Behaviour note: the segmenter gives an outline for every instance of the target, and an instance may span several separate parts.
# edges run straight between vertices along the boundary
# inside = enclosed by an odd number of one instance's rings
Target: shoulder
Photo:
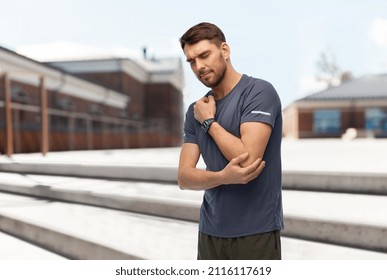
[[[275,100],[280,101],[279,98],[278,94],[274,86],[269,82],[265,80],[248,76],[247,77],[247,92],[249,97],[252,98],[267,98]]]
[[[248,87],[253,88],[255,92],[268,91],[276,91],[274,87],[271,83],[266,80],[253,77],[249,76],[247,76],[247,83]]]
[[[187,113],[193,112],[193,108],[196,103],[196,102],[197,101],[193,102],[188,106]],[[208,95],[213,95],[212,91],[210,91],[206,93],[203,97],[205,96],[206,97],[210,96]]]

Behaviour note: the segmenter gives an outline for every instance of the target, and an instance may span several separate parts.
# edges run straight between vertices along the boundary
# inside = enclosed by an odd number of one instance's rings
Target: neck
[[[213,88],[212,89],[215,99],[220,99],[226,96],[236,85],[240,80],[242,76],[243,75],[239,73],[232,68],[228,71],[226,71],[225,75],[222,81],[217,87]]]

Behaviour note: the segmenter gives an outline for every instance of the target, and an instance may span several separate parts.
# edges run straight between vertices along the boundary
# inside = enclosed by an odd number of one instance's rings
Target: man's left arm
[[[209,129],[209,133],[223,154],[229,161],[234,158],[242,154],[247,152],[249,156],[246,161],[242,162],[240,166],[245,166],[250,164],[259,158],[263,158],[264,153],[271,134],[272,128],[270,125],[260,122],[246,122],[241,124],[240,129],[241,139],[226,131],[218,122],[214,122]]]
[[[272,131],[271,125],[263,122],[245,122],[240,125],[240,133],[241,137],[239,138],[230,133],[221,126],[218,122],[213,122],[208,132],[211,136],[224,156],[230,161],[234,158],[242,154],[247,152],[249,156],[247,160],[242,163],[241,166],[247,166],[259,158],[263,158],[264,153]],[[194,109],[195,118],[201,123],[206,119],[211,118],[215,116],[216,108],[215,101],[212,95],[208,97],[205,97],[196,102]]]

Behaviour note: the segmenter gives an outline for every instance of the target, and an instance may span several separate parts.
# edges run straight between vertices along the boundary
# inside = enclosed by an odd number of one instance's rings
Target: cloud
[[[326,83],[322,81],[317,80],[316,77],[312,76],[304,76],[299,79],[298,87],[299,89],[299,96],[303,96],[316,92],[326,89]]]
[[[116,58],[121,57],[140,58],[142,57],[141,50],[135,50],[120,46],[116,46],[109,48],[105,48],[64,41],[56,41],[54,42],[16,47],[16,52],[32,58],[39,61],[71,60],[88,59]]]
[[[373,43],[374,43],[378,46],[383,47],[387,47],[387,19],[377,18],[375,18],[372,23],[369,31],[369,35]]]

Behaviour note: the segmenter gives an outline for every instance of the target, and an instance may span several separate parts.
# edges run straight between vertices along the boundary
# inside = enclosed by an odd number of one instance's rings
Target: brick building
[[[183,73],[180,59],[143,60],[138,62],[128,59],[106,59],[41,63],[7,49],[0,47],[0,152],[7,154],[29,152],[92,149],[113,149],[147,147],[176,146],[181,144],[183,113]]]
[[[356,133],[356,137],[387,137],[387,74],[367,76],[346,82],[338,86],[329,88],[323,91],[312,94],[296,101],[283,110],[284,124],[283,133],[285,137],[300,138],[307,138],[342,137],[350,129]]]

